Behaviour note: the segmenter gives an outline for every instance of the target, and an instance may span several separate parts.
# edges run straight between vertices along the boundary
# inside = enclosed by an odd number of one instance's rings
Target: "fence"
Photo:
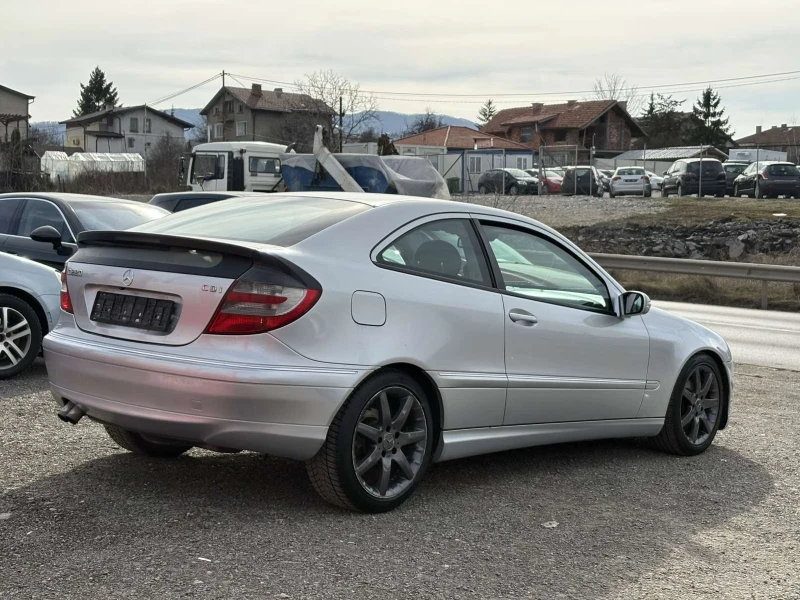
[[[768,305],[768,282],[779,282],[800,283],[800,267],[732,262],[622,255],[595,253],[591,257],[605,268],[648,271],[678,274],[697,275],[757,280],[762,281],[761,294],[761,308],[766,309]]]

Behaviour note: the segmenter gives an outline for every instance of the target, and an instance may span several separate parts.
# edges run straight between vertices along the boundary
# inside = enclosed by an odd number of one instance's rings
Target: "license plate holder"
[[[157,332],[165,332],[169,329],[175,309],[175,301],[108,292],[98,292],[90,316],[90,320],[102,324],[116,325]]]

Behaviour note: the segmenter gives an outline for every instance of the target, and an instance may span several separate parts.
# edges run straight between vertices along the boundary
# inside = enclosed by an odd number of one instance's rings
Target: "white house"
[[[103,110],[60,122],[66,126],[65,143],[66,148],[78,148],[87,152],[112,153],[137,153],[145,157],[161,138],[167,136],[183,142],[185,130],[195,127],[192,123],[185,121],[165,112],[159,111],[145,105],[126,107],[109,107]]]
[[[30,117],[29,112],[29,103],[35,98],[7,87],[0,85],[0,124],[4,126],[0,133],[0,142],[9,140],[14,131],[18,130],[22,139],[28,138],[29,121]]]

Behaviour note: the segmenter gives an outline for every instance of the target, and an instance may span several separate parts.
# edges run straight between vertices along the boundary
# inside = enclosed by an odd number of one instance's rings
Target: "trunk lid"
[[[69,261],[67,267],[67,286],[73,306],[77,326],[84,331],[107,337],[172,346],[189,344],[204,332],[218,309],[225,294],[239,276],[246,272],[256,260],[269,258],[260,251],[247,246],[216,241],[136,232],[96,232],[81,233],[79,250]]]

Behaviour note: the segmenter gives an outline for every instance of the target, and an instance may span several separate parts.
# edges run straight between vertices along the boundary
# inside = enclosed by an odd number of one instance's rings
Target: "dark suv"
[[[662,187],[662,196],[667,197],[672,193],[682,196],[694,194],[711,195],[719,197],[724,197],[726,190],[726,175],[721,162],[717,159],[705,158],[701,159],[682,159],[677,161],[665,172]]]
[[[562,184],[562,194],[569,195],[592,195],[598,197],[602,197],[604,192],[604,187],[600,172],[595,167],[589,166],[575,166],[566,168]]]
[[[482,174],[478,181],[478,190],[480,194],[493,193],[506,193],[514,195],[521,194],[538,194],[538,179],[525,172],[524,170],[511,168],[493,169]]]
[[[738,197],[745,193],[748,197],[760,198],[776,198],[780,195],[796,198],[800,197],[800,171],[794,164],[787,162],[768,162],[763,161],[756,163],[752,163],[735,179],[733,195]]]

